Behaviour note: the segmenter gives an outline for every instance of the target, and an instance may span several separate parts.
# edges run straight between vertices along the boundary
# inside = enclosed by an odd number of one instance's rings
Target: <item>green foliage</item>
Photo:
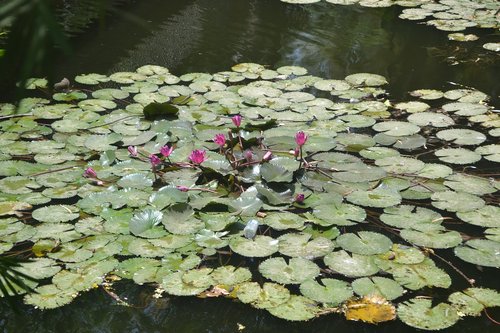
[[[274,71],[256,63],[237,64],[225,82],[222,74],[190,73],[177,77],[161,66],[142,66],[135,72],[121,72],[110,75],[79,75],[74,90],[52,95],[52,101],[33,98],[21,100],[22,109],[33,109],[33,115],[10,117],[15,107],[6,103],[0,106],[0,142],[0,253],[30,249],[38,258],[19,267],[18,272],[47,280],[41,285],[26,282],[26,286],[37,289],[24,297],[25,302],[41,308],[53,308],[70,303],[78,294],[107,282],[106,277],[112,274],[139,284],[155,284],[168,294],[182,296],[231,297],[287,320],[306,320],[331,311],[345,311],[347,318],[361,318],[359,303],[392,320],[399,297],[405,293],[413,300],[398,304],[398,317],[412,327],[439,329],[453,324],[457,316],[478,314],[485,307],[497,305],[497,292],[475,287],[453,293],[448,290],[456,276],[451,268],[435,261],[433,248],[455,256],[460,270],[460,261],[498,269],[498,209],[494,197],[500,187],[497,181],[455,166],[470,152],[475,160],[484,158],[496,163],[497,145],[489,144],[491,135],[465,129],[441,130],[450,124],[448,117],[460,124],[490,111],[481,94],[471,89],[456,91],[415,90],[413,95],[433,100],[441,116],[412,117],[428,107],[421,104],[392,104],[378,95],[387,81],[381,76],[363,73],[336,80],[306,77],[307,70],[287,65]],[[449,163],[407,156],[407,150],[432,145]],[[436,306],[421,301],[417,296],[433,297],[438,287],[449,300]],[[332,100],[313,96],[314,88],[332,93]],[[362,101],[345,101],[346,96],[364,96]],[[439,99],[461,100],[453,107]],[[365,134],[351,133],[349,127],[362,128]],[[455,148],[466,141],[471,149]],[[296,133],[303,131],[305,139],[297,140]],[[21,286],[11,282],[11,292]],[[44,84],[35,78],[30,85]],[[395,119],[385,120],[395,110]],[[448,310],[451,318],[440,318]],[[98,83],[97,91],[87,89]],[[298,90],[288,91],[291,84]]]

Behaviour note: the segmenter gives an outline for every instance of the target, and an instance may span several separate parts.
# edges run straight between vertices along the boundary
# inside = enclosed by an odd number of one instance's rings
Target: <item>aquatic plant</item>
[[[42,309],[62,307],[87,290],[100,286],[109,290],[116,279],[130,279],[136,283],[156,285],[158,292],[176,296],[229,297],[288,320],[305,320],[332,313],[344,314],[347,319],[375,323],[399,318],[408,325],[428,330],[450,327],[462,317],[480,315],[486,308],[500,305],[499,291],[479,286],[464,268],[479,265],[493,275],[500,264],[496,169],[500,156],[500,147],[495,141],[500,123],[485,94],[472,88],[454,87],[446,91],[420,89],[410,92],[410,100],[398,102],[387,99],[384,76],[362,72],[333,80],[307,75],[307,69],[287,65],[274,70],[255,63],[234,65],[230,82],[225,81],[226,74],[188,73],[177,77],[164,67],[148,65],[131,72],[77,75],[73,90],[21,100],[19,114],[11,104],[0,104],[0,252],[14,256],[18,251],[31,252],[31,261],[20,264],[19,271],[40,280],[29,284],[36,291],[26,293],[24,301]],[[35,79],[39,93],[47,92],[42,80]],[[468,284],[458,292],[451,286]],[[441,303],[431,302],[437,293]]]

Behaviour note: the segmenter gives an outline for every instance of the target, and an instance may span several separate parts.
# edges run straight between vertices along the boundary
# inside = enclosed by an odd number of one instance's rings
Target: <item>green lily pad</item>
[[[299,215],[287,212],[280,212],[278,213],[272,213],[266,216],[263,221],[266,224],[276,230],[296,229],[300,229],[304,226],[305,220],[301,217]]]
[[[388,121],[386,122],[381,122],[374,125],[372,129],[378,132],[382,132],[387,135],[400,137],[398,136],[406,136],[415,134],[420,131],[420,127],[411,123],[399,121]]]
[[[268,282],[264,283],[262,287],[256,282],[244,282],[240,284],[239,283],[236,294],[240,301],[246,304],[250,304],[257,308],[262,309],[273,308],[287,302],[290,298],[290,293],[288,289],[281,285]]]
[[[69,205],[53,205],[40,208],[33,211],[32,216],[35,219],[41,222],[48,222],[53,223],[64,222],[68,222],[73,220],[79,217],[79,210],[77,207]]]
[[[443,270],[435,266],[434,262],[427,258],[423,262],[415,264],[407,265],[397,264],[386,270],[393,275],[394,280],[395,280],[404,287],[413,290],[417,290],[427,286],[432,286],[444,288],[448,288],[452,283],[450,276]]]
[[[389,189],[377,188],[373,190],[365,191],[357,190],[348,195],[346,198],[349,202],[359,205],[371,207],[375,207],[382,208],[393,206],[399,204],[401,201],[401,195],[396,191]]]
[[[464,173],[455,173],[455,174],[448,176],[443,184],[455,191],[460,192],[464,192],[477,195],[482,195],[487,194],[494,193],[498,190],[495,187],[495,182],[484,178],[466,174]]]
[[[346,233],[341,235],[336,238],[336,243],[345,250],[349,251],[356,254],[365,255],[371,255],[385,253],[391,248],[392,244],[391,240],[387,237],[379,233],[372,232],[368,231],[360,231],[356,234],[352,233]]]
[[[278,251],[279,247],[278,245],[279,241],[268,236],[261,235],[257,235],[254,239],[248,239],[240,236],[236,236],[231,238],[229,244],[231,250],[243,256],[248,257],[265,257],[269,256]]]
[[[34,293],[29,294],[24,297],[24,303],[29,304],[41,309],[53,309],[70,303],[78,293],[72,289],[60,290],[55,285],[51,284],[36,288]]]
[[[418,113],[411,114],[408,118],[409,122],[422,127],[426,126],[439,127],[437,128],[453,126],[455,123],[453,119],[445,114],[429,112],[422,112]]]
[[[455,292],[448,297],[448,300],[451,304],[456,310],[459,316],[480,316],[481,312],[484,310],[484,306],[477,300],[473,297],[467,295],[461,292]]]
[[[279,318],[291,321],[306,321],[315,318],[320,309],[316,305],[316,303],[308,298],[301,296],[291,295],[288,301],[278,306],[271,308],[267,309],[271,314]]]
[[[278,238],[279,244],[279,252],[287,256],[294,257],[299,257],[307,259],[312,259],[324,256],[332,251],[334,247],[334,245],[329,239],[322,237],[311,239],[312,235],[301,233],[297,234],[291,233],[282,235]]]
[[[319,275],[320,271],[318,266],[313,262],[309,260],[301,258],[291,258],[288,263],[280,257],[264,260],[259,266],[259,272],[265,277],[281,284],[299,284],[309,279],[312,279]]]
[[[480,154],[487,160],[500,163],[500,145],[496,144],[490,144],[492,145],[487,145],[476,148],[475,153]]]
[[[31,205],[25,202],[13,201],[3,201],[5,202],[0,202],[0,216],[11,215],[13,215],[22,216],[22,212],[20,211],[32,209]]]
[[[160,211],[151,209],[147,209],[135,214],[132,218],[129,223],[130,232],[135,235],[139,235],[152,228],[158,225],[162,222],[163,215]]]
[[[349,283],[340,280],[327,278],[321,279],[321,284],[314,280],[307,280],[300,285],[300,292],[305,296],[317,302],[327,304],[330,306],[337,306],[353,296],[353,291]]]
[[[436,133],[436,136],[440,139],[452,142],[459,145],[476,145],[480,144],[486,140],[486,136],[479,132],[473,130],[467,129],[451,129],[447,130],[443,130]]]
[[[461,220],[471,224],[486,227],[500,227],[500,221],[498,217],[500,213],[500,207],[488,205],[483,207],[476,210],[465,212],[457,212],[457,215]]]
[[[370,86],[368,87],[379,86],[384,85],[388,83],[386,79],[383,76],[375,74],[365,73],[356,73],[358,74],[353,74],[346,77],[345,80],[346,81],[350,84],[354,86]]]
[[[430,230],[426,232],[425,231],[411,230],[405,229],[400,232],[401,237],[410,243],[420,246],[431,248],[449,248],[454,247],[462,243],[462,238],[459,232],[455,231],[446,231]]]
[[[412,299],[399,305],[397,311],[398,316],[405,324],[419,329],[430,330],[440,330],[454,325],[459,319],[457,311],[450,305],[446,303],[440,303],[432,308],[432,301],[429,299]]]
[[[337,225],[344,226],[354,225],[358,222],[362,222],[366,217],[366,213],[364,209],[360,207],[353,205],[343,203],[339,204],[334,203],[327,205],[319,205],[314,207],[313,214],[321,220],[317,223],[323,226]]]
[[[216,284],[222,285],[233,286],[247,281],[251,279],[252,275],[249,269],[244,267],[239,267],[237,268],[231,265],[221,266],[217,268],[213,271],[211,275]]]
[[[211,285],[207,284],[209,285],[204,284],[200,286],[196,286],[192,284],[183,281],[184,272],[175,272],[165,276],[161,284],[161,285],[166,292],[172,295],[179,296],[188,296],[195,295],[199,294],[205,290]]]
[[[431,197],[433,206],[440,209],[449,211],[454,212],[469,212],[483,207],[485,204],[484,200],[477,196],[467,193],[462,192],[446,191],[434,193]]]
[[[366,277],[357,279],[352,282],[352,287],[355,293],[361,296],[375,295],[379,295],[383,297],[388,300],[393,300],[403,295],[405,291],[400,285],[400,284],[393,280],[388,278],[380,277],[375,276],[370,278]]]
[[[358,277],[369,276],[377,273],[379,269],[374,262],[373,257],[369,256],[355,254],[349,255],[344,249],[339,251],[333,252],[325,256],[323,259],[326,265],[335,272],[343,275],[349,277]]]
[[[482,158],[479,154],[464,148],[443,148],[435,151],[435,155],[442,161],[453,164],[471,164],[477,162]]]
[[[494,241],[482,239],[474,239],[468,241],[462,246],[457,247],[454,249],[455,255],[456,255],[463,260],[481,266],[496,267],[496,268],[500,267],[500,256],[497,254],[500,253],[500,243]]]

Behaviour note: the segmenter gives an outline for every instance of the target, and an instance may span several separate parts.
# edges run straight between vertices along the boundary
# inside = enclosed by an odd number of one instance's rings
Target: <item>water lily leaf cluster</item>
[[[31,253],[30,261],[22,264],[20,271],[39,279],[23,300],[42,309],[61,307],[88,290],[122,279],[155,286],[172,296],[229,297],[287,320],[302,321],[331,313],[343,313],[347,319],[376,323],[398,318],[412,327],[438,330],[453,325],[460,317],[477,315],[486,307],[499,306],[497,291],[476,286],[459,291],[447,291],[457,277],[454,268],[470,264],[497,270],[499,266],[498,180],[471,167],[480,162],[483,169],[495,170],[500,151],[496,142],[500,121],[484,94],[471,88],[443,90],[415,89],[406,101],[390,101],[383,86],[388,82],[381,74],[355,73],[344,78],[326,79],[309,75],[304,67],[288,66],[272,69],[256,63],[243,63],[218,73],[189,73],[178,76],[161,66],[142,66],[134,72],[119,72],[108,76],[94,73],[78,75],[72,89],[46,98],[26,98],[21,103],[24,114],[15,114],[13,105],[0,105],[0,253]],[[444,265],[437,253],[453,258],[453,267]],[[430,299],[440,291],[439,305]]]
[[[465,34],[461,32],[471,28],[499,29],[500,23],[498,16],[498,3],[494,0],[484,0],[480,1],[468,0],[355,0],[324,0],[324,2],[336,5],[357,5],[370,8],[375,8],[397,6],[403,7],[399,18],[412,21],[421,22],[434,27],[439,30],[449,32],[448,37],[449,40],[460,42],[471,42],[480,39],[476,34]],[[280,0],[284,3],[305,5],[318,3],[322,0]],[[482,48],[494,52],[500,52],[500,43],[496,42],[483,43]]]

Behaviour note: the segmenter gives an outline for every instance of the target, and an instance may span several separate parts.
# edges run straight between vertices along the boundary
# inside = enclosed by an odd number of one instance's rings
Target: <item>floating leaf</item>
[[[494,241],[482,239],[473,239],[468,241],[462,246],[456,247],[454,250],[455,254],[460,258],[465,261],[482,266],[495,267],[497,268],[500,267],[500,256],[497,254],[500,253],[500,243]]]
[[[361,231],[356,234],[352,233],[347,233],[343,234],[336,238],[336,243],[345,250],[349,251],[356,254],[367,255],[380,254],[386,252],[391,248],[392,244],[391,240],[385,236],[381,234],[373,232],[367,231]]]
[[[308,280],[304,282],[300,285],[300,292],[305,296],[317,302],[328,304],[328,306],[336,306],[352,297],[353,291],[348,282],[339,280],[327,278],[321,279],[321,284],[313,280]]]
[[[301,258],[290,258],[288,265],[283,258],[279,257],[265,260],[259,266],[259,272],[265,277],[281,284],[299,284],[309,279],[313,279],[320,274],[319,268],[316,264],[309,260]]]
[[[162,221],[163,215],[160,211],[151,209],[147,209],[135,214],[130,221],[129,226],[131,234],[132,233],[135,235],[139,235],[148,230],[149,230],[155,226],[159,225]]]
[[[68,222],[73,220],[79,217],[79,209],[73,206],[69,205],[51,205],[53,206],[48,206],[37,209],[33,211],[32,216],[35,219],[42,222],[58,223],[59,222]]]
[[[236,293],[239,300],[244,303],[249,303],[260,309],[273,308],[286,302],[290,299],[290,293],[288,289],[281,285],[267,282],[261,287],[257,282],[245,282],[238,285]]]
[[[257,235],[254,239],[248,239],[243,237],[237,236],[230,239],[229,245],[231,250],[243,256],[248,257],[266,257],[278,251],[278,241],[268,236],[261,235]]]
[[[316,306],[315,302],[305,297],[301,296],[291,295],[288,301],[276,307],[268,308],[268,311],[273,315],[279,318],[292,321],[306,321],[311,319],[315,317],[319,310]]]
[[[477,196],[468,193],[460,192],[446,191],[434,193],[431,198],[433,200],[432,205],[437,208],[453,212],[467,212],[472,211],[476,209],[482,208],[485,204],[484,200]]]
[[[419,329],[430,330],[440,330],[451,326],[456,323],[459,319],[457,312],[453,307],[445,303],[440,303],[432,308],[432,301],[428,299],[420,299],[414,298],[399,305],[397,311],[398,316],[405,324]]]
[[[287,256],[294,257],[299,257],[307,259],[312,259],[324,256],[332,251],[334,247],[333,243],[329,239],[322,237],[318,237],[311,240],[312,235],[303,233],[297,234],[290,233],[282,235],[278,238],[279,244],[279,252]]]
[[[393,206],[399,204],[401,201],[401,195],[396,191],[390,189],[378,188],[374,190],[366,191],[357,190],[353,192],[346,197],[347,200],[355,204],[360,205],[371,207],[376,207],[381,208]]]
[[[380,269],[374,264],[373,257],[355,254],[349,255],[344,249],[339,251],[333,252],[325,256],[323,259],[326,265],[330,268],[336,272],[349,277],[358,277],[369,276],[377,273]]]
[[[387,278],[374,276],[370,278],[367,277],[358,279],[352,282],[352,287],[355,293],[360,296],[379,295],[389,300],[395,299],[403,295],[405,291],[399,284],[393,280]]]

